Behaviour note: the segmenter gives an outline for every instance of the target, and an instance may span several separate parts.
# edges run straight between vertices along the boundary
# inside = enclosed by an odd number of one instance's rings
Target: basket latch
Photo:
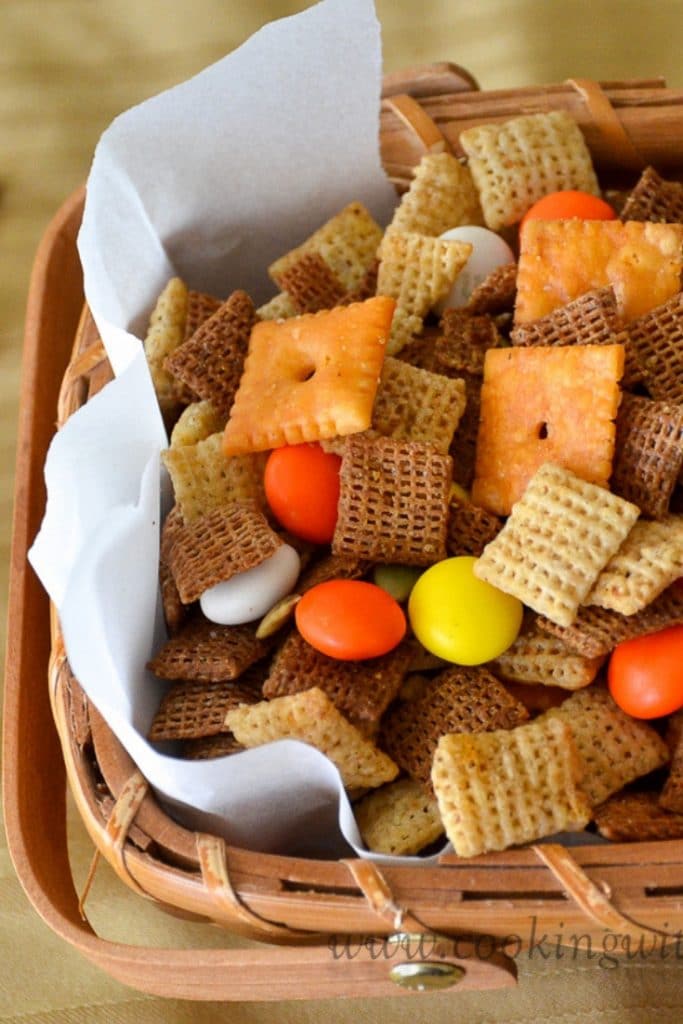
[[[447,936],[434,931],[411,911],[398,904],[385,877],[374,863],[359,859],[349,859],[344,862],[374,913],[395,930],[377,942],[381,944],[383,955],[387,962],[389,979],[399,986],[417,991],[431,991],[448,988],[459,983],[476,966],[477,972],[481,972],[483,966],[474,941],[462,936]],[[492,970],[502,970],[515,977],[516,969],[513,960],[497,950],[488,950],[486,960]]]

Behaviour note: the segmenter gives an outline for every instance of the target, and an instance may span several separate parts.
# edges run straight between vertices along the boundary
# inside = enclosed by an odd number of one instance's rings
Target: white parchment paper
[[[349,202],[360,198],[382,224],[389,220],[396,197],[381,168],[378,145],[381,62],[379,28],[371,0],[326,0],[302,14],[266,26],[235,52],[187,82],[119,116],[102,137],[94,157],[79,245],[87,297],[117,378],[70,419],[51,444],[46,467],[48,501],[44,522],[29,557],[58,608],[70,663],[79,681],[173,815],[188,827],[217,831],[235,844],[259,850],[324,855],[364,851],[337,769],[321,753],[304,744],[288,740],[210,762],[185,762],[153,749],[144,738],[165,687],[143,667],[163,638],[157,584],[160,511],[160,451],[167,443],[139,340],[156,297],[172,274],[180,275],[189,286],[223,296],[243,287],[259,302],[274,294],[265,267]]]

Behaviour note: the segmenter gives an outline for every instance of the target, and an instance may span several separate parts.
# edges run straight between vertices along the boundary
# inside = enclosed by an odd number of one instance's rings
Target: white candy
[[[282,598],[290,592],[296,583],[300,570],[300,559],[295,549],[284,543],[267,559],[258,565],[210,588],[201,595],[200,604],[203,613],[209,620],[222,625],[237,625],[253,621],[262,617]]]
[[[501,237],[489,229],[477,226],[460,226],[444,232],[440,237],[445,240],[454,240],[469,243],[474,247],[470,257],[454,283],[448,296],[436,305],[435,309],[440,315],[448,307],[460,308],[465,305],[473,291],[497,267],[515,262],[515,258],[511,249]]]

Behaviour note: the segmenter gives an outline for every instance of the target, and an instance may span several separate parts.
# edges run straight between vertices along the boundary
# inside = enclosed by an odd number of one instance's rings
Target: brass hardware
[[[456,964],[430,961],[411,962],[407,961],[394,965],[389,972],[389,976],[392,981],[402,987],[417,991],[433,991],[447,988],[461,981],[465,974],[465,970]]]
[[[387,948],[395,947],[396,952],[402,949],[409,959],[395,964],[390,968],[389,977],[396,984],[415,991],[423,991],[444,989],[458,983],[466,973],[463,967],[443,960],[423,959],[425,955],[434,957],[453,955],[452,942],[447,937],[432,933],[419,933],[397,932],[387,937]]]

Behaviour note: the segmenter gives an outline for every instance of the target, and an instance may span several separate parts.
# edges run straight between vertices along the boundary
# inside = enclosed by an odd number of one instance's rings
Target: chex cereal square
[[[639,509],[603,488],[582,480],[566,469],[547,463],[538,469],[498,535],[487,546],[473,568],[477,577],[520,599],[526,605],[561,626],[570,626],[580,607],[603,567],[616,552],[638,517]]]
[[[350,555],[370,560],[411,565],[430,565],[446,557],[446,536],[452,464],[451,458],[438,452],[430,445],[419,442],[400,442],[385,438],[371,439],[350,437],[345,447],[340,473],[340,492],[337,523],[332,543],[333,554]]]
[[[575,121],[563,110],[517,117],[501,123],[476,126],[461,133],[460,142],[468,158],[473,178],[478,190],[487,226],[494,230],[517,223],[535,201],[552,192],[569,189],[577,189],[596,194],[599,190],[589,151]]]

